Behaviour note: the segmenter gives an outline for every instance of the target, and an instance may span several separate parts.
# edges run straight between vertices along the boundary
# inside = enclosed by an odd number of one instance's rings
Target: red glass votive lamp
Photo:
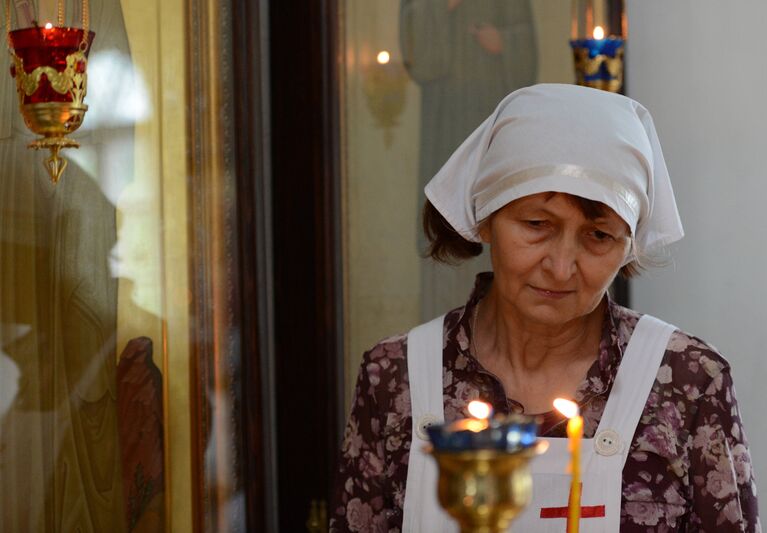
[[[45,148],[50,149],[52,154],[46,162],[46,167],[53,181],[57,182],[66,166],[66,161],[58,156],[60,148],[79,146],[77,142],[65,136],[80,128],[87,106],[83,103],[87,90],[87,56],[95,34],[91,32],[79,28],[55,27],[49,24],[43,27],[32,27],[9,32],[9,40],[13,55],[11,74],[16,80],[20,109],[28,129],[44,137],[33,142],[29,146],[36,149]]]
[[[12,31],[9,35],[10,41],[14,54],[22,60],[25,72],[31,74],[39,67],[52,67],[56,72],[64,73],[67,67],[67,56],[82,51],[86,61],[94,36],[94,32],[89,32],[87,43],[83,41],[84,30],[79,28],[57,27],[49,26],[26,28]],[[33,94],[24,96],[23,104],[51,102],[72,102],[72,96],[68,94],[61,94],[53,89],[49,80],[46,75],[40,81],[38,88]],[[85,61],[81,61],[75,66],[79,73],[85,73],[86,67]],[[11,75],[16,78],[16,65],[11,65]]]

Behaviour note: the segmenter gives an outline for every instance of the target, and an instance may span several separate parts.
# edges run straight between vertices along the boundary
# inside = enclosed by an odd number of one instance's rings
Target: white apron
[[[622,472],[635,431],[655,379],[671,335],[677,328],[645,314],[638,323],[626,349],[595,437],[582,440],[581,462],[582,484],[580,531],[586,533],[606,532],[613,533],[620,530],[620,509],[622,490]],[[441,533],[458,532],[458,526],[440,507],[437,498],[437,468],[435,460],[423,451],[429,439],[425,432],[426,425],[444,422],[442,375],[443,359],[443,316],[409,331],[407,357],[413,424],[403,516],[403,533]],[[554,532],[561,533],[566,531],[570,476],[567,472],[569,457],[566,438],[551,438],[548,452],[532,461],[533,495],[530,505],[512,524],[514,531]]]

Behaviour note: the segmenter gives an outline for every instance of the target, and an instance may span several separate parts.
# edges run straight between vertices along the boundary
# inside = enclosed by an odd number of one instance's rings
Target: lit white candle
[[[567,533],[577,533],[579,528],[581,495],[580,468],[580,456],[581,442],[583,434],[583,418],[580,416],[578,406],[574,402],[561,398],[557,398],[554,402],[554,407],[568,418],[567,431],[569,448],[571,456],[570,464],[571,478],[570,498],[568,504],[568,520]]]

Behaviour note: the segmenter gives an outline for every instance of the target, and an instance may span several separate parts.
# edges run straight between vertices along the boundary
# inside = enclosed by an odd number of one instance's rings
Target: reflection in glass
[[[134,122],[146,110],[145,93],[136,92],[127,33],[119,0],[104,0],[92,9],[91,26],[97,35],[91,55],[89,111],[82,129],[75,136],[84,147],[72,157],[64,178],[54,187],[40,164],[40,154],[25,149],[31,138],[17,110],[15,88],[9,77],[0,79],[0,335],[0,363],[3,393],[0,399],[0,532],[80,531],[85,532],[161,531],[163,526],[163,431],[161,371],[152,360],[152,339],[139,337],[118,345],[118,281],[109,266],[117,244],[117,200],[134,176]],[[0,72],[8,72],[8,55],[0,58]],[[40,2],[41,13],[51,2]]]

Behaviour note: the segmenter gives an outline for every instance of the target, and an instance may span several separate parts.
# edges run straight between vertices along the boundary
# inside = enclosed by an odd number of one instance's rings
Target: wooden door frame
[[[337,8],[335,0],[293,2],[190,0],[187,5],[187,53],[189,158],[191,320],[191,364],[194,508],[195,531],[302,531],[311,498],[329,499],[343,422],[342,392],[340,214],[338,165]]]
[[[269,429],[275,427],[274,330],[274,303],[272,226],[270,93],[269,84],[269,51],[268,0],[232,0],[234,16],[232,22],[233,91],[235,104],[236,174],[239,221],[238,229],[242,296],[240,302],[243,321],[242,338],[242,435],[245,453],[242,466],[244,479],[247,530],[278,531],[278,509],[276,488],[278,484],[276,434]]]
[[[273,269],[269,77],[268,0],[230,0],[188,0],[186,13],[188,132],[188,176],[190,232],[190,376],[192,424],[193,531],[197,532],[278,531],[277,492],[275,414]]]
[[[329,500],[343,425],[343,363],[341,310],[342,300],[341,268],[338,86],[338,9],[336,0],[303,0],[294,2],[271,2],[269,13],[272,164],[272,219],[274,268],[276,409],[279,527],[281,531],[300,531],[304,527],[311,499]]]

